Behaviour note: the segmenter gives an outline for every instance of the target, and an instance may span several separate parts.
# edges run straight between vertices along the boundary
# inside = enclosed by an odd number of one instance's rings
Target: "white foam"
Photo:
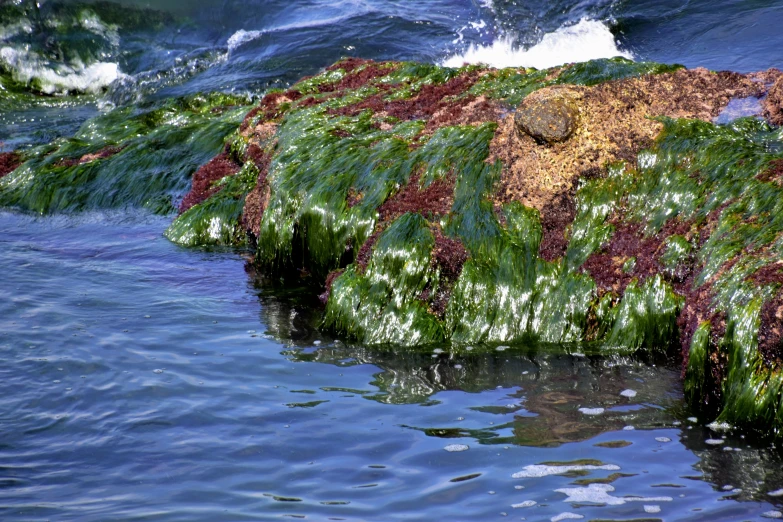
[[[468,445],[460,444],[450,444],[452,445],[447,445],[444,449],[449,452],[459,452],[466,451],[470,448],[469,447]]]
[[[600,415],[604,413],[605,409],[603,408],[579,408],[579,411],[585,415]]]
[[[627,398],[634,398],[637,394],[638,393],[634,390],[630,389],[626,389],[621,392],[620,395]]]
[[[660,506],[656,505],[644,505],[644,509],[645,513],[651,514],[655,514],[660,512],[661,510]]]
[[[515,508],[522,508],[531,507],[537,504],[537,502],[532,500],[529,500],[514,504],[510,507],[517,509]]]
[[[705,443],[711,445],[720,445],[725,443],[725,440],[721,439],[709,439],[705,440]]]
[[[583,519],[585,516],[569,512],[565,512],[550,518],[551,522],[560,522],[564,520],[573,519]]]
[[[783,496],[783,489],[780,489],[776,490],[768,492],[768,495],[771,496],[776,497]]]
[[[242,45],[258,38],[267,33],[269,31],[247,31],[242,29],[235,32],[227,41],[227,46],[230,53]]]
[[[720,422],[714,421],[706,426],[714,431],[729,431],[733,429],[733,427],[731,424],[724,422]]]
[[[670,497],[617,497],[610,494],[616,489],[608,484],[591,484],[587,487],[565,488],[557,489],[554,491],[566,494],[568,498],[563,501],[582,504],[586,503],[612,505],[622,505],[628,502],[634,501],[653,502],[669,502],[674,500]]]
[[[54,94],[70,92],[97,93],[124,75],[119,69],[118,64],[109,62],[99,62],[88,65],[77,63],[69,65],[59,64],[55,65],[47,63],[34,53],[20,50],[9,47],[1,47],[0,52],[0,60],[12,73],[14,80],[26,84],[32,81],[36,80],[41,91],[47,94]]]
[[[783,518],[783,513],[779,512],[781,511],[772,510],[764,513],[763,512],[761,516],[765,518],[778,519],[779,519]]]
[[[607,25],[597,20],[583,19],[575,25],[562,27],[551,33],[546,34],[539,43],[527,49],[518,48],[513,37],[507,35],[496,40],[490,45],[471,45],[466,52],[447,58],[442,65],[453,67],[459,67],[466,63],[472,64],[481,63],[495,67],[533,67],[541,69],[572,62],[580,62],[594,59],[621,56],[631,59],[634,55],[620,49]]]
[[[620,466],[608,464],[609,465],[563,465],[559,466],[541,465],[531,465],[525,466],[522,471],[517,472],[512,475],[512,478],[538,478],[553,475],[563,474],[572,471],[580,471],[601,470],[616,471],[620,469]]]
[[[236,31],[227,41],[228,52],[232,52],[243,45],[259,38],[265,34],[312,28],[336,24],[340,22],[368,12],[370,10],[367,6],[360,4],[353,7],[348,13],[335,16],[302,21],[295,23],[276,26],[265,29],[248,31],[243,29]]]

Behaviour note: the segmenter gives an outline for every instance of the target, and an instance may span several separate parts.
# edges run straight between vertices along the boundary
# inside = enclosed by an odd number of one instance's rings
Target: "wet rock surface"
[[[573,134],[578,124],[579,113],[577,103],[577,98],[572,91],[562,88],[546,88],[535,92],[525,98],[516,111],[514,121],[518,132],[528,135],[540,143],[553,143],[565,141]]]
[[[777,78],[777,79],[769,91],[765,102],[764,115],[773,125],[783,125],[783,74]]]

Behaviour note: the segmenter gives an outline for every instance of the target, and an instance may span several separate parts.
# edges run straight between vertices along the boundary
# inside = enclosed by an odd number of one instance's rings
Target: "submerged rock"
[[[526,97],[519,106],[515,114],[515,124],[519,132],[529,135],[538,142],[549,143],[561,142],[567,140],[573,133],[577,127],[579,114],[576,97],[573,92],[567,89],[550,87],[539,90]]]

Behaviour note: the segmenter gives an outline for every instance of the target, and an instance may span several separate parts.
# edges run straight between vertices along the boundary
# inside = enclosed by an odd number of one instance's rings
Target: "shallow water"
[[[235,520],[304,517],[311,520],[552,520],[568,512],[588,520],[759,520],[783,510],[783,460],[779,450],[735,432],[713,431],[684,406],[678,362],[659,364],[627,357],[583,355],[578,346],[430,347],[425,350],[371,349],[331,339],[318,331],[317,289],[283,285],[259,277],[246,263],[247,252],[186,250],[170,243],[161,235],[171,220],[132,209],[43,217],[0,212],[0,520]],[[42,96],[0,90],[0,152],[72,135],[87,118],[127,105],[140,106],[172,96],[219,90],[259,96],[271,86],[284,86],[347,55],[432,62],[490,59],[502,64],[533,65],[564,63],[586,52],[744,71],[780,66],[782,2],[562,2],[320,0],[203,0],[188,3],[169,0],[153,3],[173,16],[154,28],[159,13],[133,28],[90,23],[56,34],[61,46],[88,45],[96,63],[117,64],[118,79],[93,94]],[[53,41],[0,31],[0,48],[30,48],[49,57]],[[40,2],[42,17],[57,20],[52,1]],[[89,77],[71,62],[74,81]],[[56,60],[36,70],[48,74],[60,65]],[[125,5],[150,6],[148,0],[126,1]]]
[[[322,337],[312,327],[317,312],[296,289],[284,292],[247,274],[242,253],[191,251],[174,246],[160,236],[168,221],[141,214],[98,214],[43,219],[6,213],[0,215],[0,270],[5,275],[0,292],[0,395],[0,519],[9,520],[238,520],[292,516],[318,520],[488,520],[506,517],[544,521],[568,511],[591,519],[645,518],[647,505],[661,508],[654,518],[668,520],[752,520],[782,507],[783,498],[767,495],[783,486],[780,453],[729,433],[719,446],[704,441],[724,437],[686,418],[678,369],[652,366],[629,358],[583,356],[573,347],[520,346],[475,348],[452,353],[447,347],[416,351],[369,349]]]

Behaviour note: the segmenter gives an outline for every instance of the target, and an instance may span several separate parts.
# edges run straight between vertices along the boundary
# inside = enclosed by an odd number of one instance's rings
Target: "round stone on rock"
[[[515,124],[518,132],[532,137],[539,143],[553,143],[565,141],[571,136],[576,129],[578,120],[578,109],[575,94],[567,89],[559,88],[544,88],[528,95],[518,107],[515,116]]]

